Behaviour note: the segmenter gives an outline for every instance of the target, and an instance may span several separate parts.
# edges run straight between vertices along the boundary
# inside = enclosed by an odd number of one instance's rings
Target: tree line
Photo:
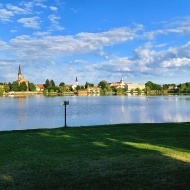
[[[160,84],[153,83],[152,81],[147,81],[149,82],[145,83],[145,86],[147,91],[156,90],[162,91],[164,90],[176,92],[180,93],[181,92],[188,92],[189,94],[190,90],[190,82],[188,82],[182,83],[177,85],[173,83],[169,84],[160,85]]]
[[[5,92],[16,91],[28,91],[26,90],[32,91],[36,91],[36,85],[35,87],[34,83],[30,83],[29,81],[27,86],[26,82],[22,82],[20,85],[17,81],[15,81],[11,83],[10,82],[8,83],[0,83],[1,84],[5,87],[4,88]]]
[[[71,92],[79,90],[84,90],[88,88],[89,87],[95,86],[94,85],[94,84],[87,82],[86,81],[85,85],[77,85],[74,89],[72,85],[68,87],[64,82],[60,82],[60,83],[57,87],[56,85],[54,81],[55,80],[46,79],[44,86],[45,87],[44,92],[47,93],[55,92],[60,93],[67,92]]]
[[[190,92],[190,82],[182,83],[178,85],[174,84],[175,83],[170,84],[166,84],[162,85],[155,83],[151,81],[149,81],[145,83],[145,89],[144,89],[146,92],[151,91],[156,91],[163,92],[164,90],[168,91],[179,92]],[[84,90],[88,88],[88,87],[92,87],[95,85],[92,83],[86,82],[85,85],[80,85],[76,86],[73,90],[72,86],[68,87],[64,82],[60,82],[60,83],[57,87],[54,81],[55,80],[52,80],[46,79],[44,86],[44,92],[55,92],[59,93],[75,91],[80,90]],[[29,82],[28,85],[24,82],[23,82],[19,85],[20,84],[16,81],[15,81],[11,83],[1,83],[0,81],[0,86],[2,85],[4,86],[4,90],[5,92],[16,91],[28,91],[26,90],[32,91],[36,91],[36,86],[32,83]],[[103,80],[98,83],[98,87],[100,88],[102,92],[113,92],[119,94],[121,94],[125,92],[126,90],[122,88],[118,88],[114,86],[110,86],[108,82],[105,80]],[[132,89],[138,91],[138,93],[141,93],[141,90],[137,88],[138,89]],[[1,90],[0,93],[2,90],[1,88]]]

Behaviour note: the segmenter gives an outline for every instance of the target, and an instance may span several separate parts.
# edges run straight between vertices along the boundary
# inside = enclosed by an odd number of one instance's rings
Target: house
[[[175,86],[169,85],[168,88],[168,90],[172,90],[176,89]]]
[[[36,91],[43,91],[45,87],[44,84],[36,84]]]
[[[109,83],[109,86],[112,87],[121,88],[125,89],[127,84],[131,84],[130,83],[124,82],[123,77],[119,82],[115,82]]]
[[[99,94],[100,93],[100,89],[96,84],[95,86],[89,87],[87,89],[88,93],[92,93],[95,94],[93,93]]]

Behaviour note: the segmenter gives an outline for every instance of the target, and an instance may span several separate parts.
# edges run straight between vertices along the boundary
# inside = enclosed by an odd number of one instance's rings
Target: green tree
[[[62,82],[58,85],[62,87],[66,85],[64,84],[66,83]]]
[[[180,84],[176,87],[178,87],[178,92],[181,92],[185,90],[186,89],[186,85],[187,84],[184,83]]]
[[[124,89],[120,87],[119,86],[116,90],[117,94],[123,94],[124,93]]]
[[[186,84],[184,83],[182,84],[181,84],[180,88],[181,86],[181,90],[187,89],[186,88]]]
[[[11,91],[11,83],[9,81],[8,85]]]
[[[62,91],[62,93],[67,91],[67,87],[66,86],[61,86],[59,89],[61,93]]]
[[[50,82],[48,78],[47,80],[46,78],[45,85],[44,84],[45,88],[48,88],[50,86]]]
[[[26,82],[22,82],[20,85],[20,91],[27,91],[27,87]]]
[[[48,89],[44,89],[44,93],[47,94],[48,93]]]
[[[20,90],[18,82],[14,81],[11,85],[11,91],[19,91]]]
[[[145,86],[147,90],[162,90],[162,86],[158,84],[154,83],[150,81],[149,80],[146,84],[145,82]]]
[[[59,92],[59,88],[58,87],[48,86],[50,87],[46,88],[48,91],[49,92]]]
[[[3,89],[0,85],[0,96],[4,95],[3,94]]]
[[[104,80],[100,81],[98,85],[102,90],[106,90],[108,87],[108,82]]]
[[[9,92],[10,90],[10,88],[8,84],[5,84],[4,87],[5,92]]]
[[[190,82],[187,82],[186,85],[189,89],[190,87]]]
[[[51,80],[50,83],[52,87],[55,87],[55,83],[54,80]]]
[[[86,88],[84,86],[80,86],[78,85],[75,90],[84,90]]]
[[[85,85],[85,89],[87,89],[89,87],[93,87],[94,85],[94,84],[86,82]]]
[[[114,86],[109,87],[111,88],[112,92],[117,92],[117,88]]]
[[[36,85],[35,87],[34,83],[29,83],[29,90],[32,91],[36,91]]]
[[[147,81],[149,82],[145,83],[145,87],[149,90],[153,90],[154,83],[151,81]]]
[[[136,89],[136,90],[139,96],[140,95],[142,94],[142,90],[139,88]]]
[[[163,86],[163,90],[168,90],[169,85],[168,84],[164,84]]]

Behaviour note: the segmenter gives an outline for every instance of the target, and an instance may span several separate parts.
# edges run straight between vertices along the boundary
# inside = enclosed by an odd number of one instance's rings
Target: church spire
[[[19,64],[18,75],[23,75],[21,73],[21,69]]]
[[[78,80],[76,76],[75,84],[78,85]]]

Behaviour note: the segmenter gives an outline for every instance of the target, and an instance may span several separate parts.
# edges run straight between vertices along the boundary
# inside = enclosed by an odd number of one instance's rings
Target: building
[[[19,64],[18,75],[18,80],[17,81],[19,85],[23,82],[25,82],[27,87],[27,91],[28,89],[29,84],[27,80],[23,78],[25,77],[22,76],[20,65]]]
[[[115,82],[109,83],[109,86],[112,87],[121,88],[125,89],[127,84],[131,84],[130,83],[124,82],[123,77],[119,82]]]
[[[78,90],[77,93],[78,96],[87,96],[88,95],[88,91],[86,90]]]
[[[138,88],[141,90],[145,89],[145,84],[143,83],[139,84],[127,84],[126,86],[126,90],[131,91],[129,90],[134,90]]]
[[[87,90],[89,94],[91,93],[94,94],[99,94],[100,92],[100,87],[99,89],[98,85],[94,85],[96,86],[88,87]]]
[[[45,87],[44,84],[37,84],[36,87],[36,91],[43,91]]]
[[[74,91],[78,85],[78,80],[76,76],[75,84],[72,85],[72,90]]]
[[[76,76],[75,85],[74,83],[71,87],[73,91],[76,91],[77,87],[83,88],[84,86],[83,85],[79,85],[77,77]]]

